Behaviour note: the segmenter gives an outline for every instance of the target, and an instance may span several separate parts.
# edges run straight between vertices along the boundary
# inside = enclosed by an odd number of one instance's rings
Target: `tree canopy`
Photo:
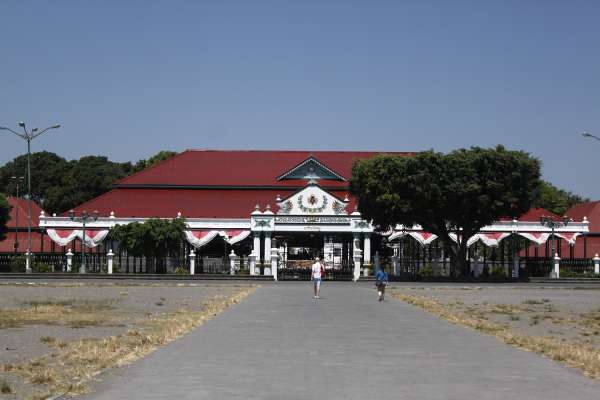
[[[44,151],[31,154],[31,177],[32,199],[42,206],[48,213],[62,213],[84,202],[94,198],[110,190],[116,181],[166,159],[177,153],[170,151],[162,151],[146,160],[139,160],[134,167],[130,161],[121,163],[110,161],[106,156],[85,156],[77,160],[69,161],[53,153]],[[26,178],[27,168],[27,154],[20,156],[0,167],[0,191],[7,193],[16,194],[16,181],[11,179],[12,176],[22,176]],[[26,181],[20,183],[19,192],[21,196],[27,192]]]
[[[0,193],[0,241],[5,239],[7,237],[5,236],[7,229],[7,224],[10,219],[10,215],[11,207],[8,202],[5,196]]]
[[[590,199],[584,198],[569,191],[566,191],[558,188],[546,181],[542,181],[540,188],[540,196],[534,201],[533,206],[543,208],[555,214],[562,215],[570,208],[574,205],[580,203],[590,201]]]
[[[409,226],[419,223],[426,231],[436,234],[452,252],[454,265],[465,271],[466,245],[468,239],[483,227],[503,217],[516,218],[528,211],[540,192],[540,162],[523,151],[510,151],[499,145],[493,149],[474,147],[470,149],[460,149],[447,154],[430,151],[420,153],[413,157],[403,157],[392,155],[381,155],[371,159],[357,160],[353,166],[349,189],[358,199],[358,210],[381,229],[388,229],[398,224]],[[450,238],[452,234],[458,235],[458,244]]]
[[[177,251],[180,245],[185,239],[184,232],[186,228],[185,220],[181,218],[177,218],[170,220],[151,218],[142,223],[137,222],[124,225],[118,225],[113,228],[110,233],[111,237],[119,242],[121,248],[125,249],[132,255],[138,257],[144,256],[148,259],[153,259],[157,261],[157,272],[161,272],[163,258]]]

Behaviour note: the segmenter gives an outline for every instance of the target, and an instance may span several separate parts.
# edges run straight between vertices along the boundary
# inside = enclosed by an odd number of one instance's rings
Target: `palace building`
[[[241,151],[187,150],[165,161],[117,182],[112,190],[77,207],[75,213],[98,211],[99,219],[87,223],[85,238],[86,247],[96,248],[96,253],[104,254],[112,249],[118,255],[121,272],[156,272],[141,261],[129,261],[130,257],[118,250],[118,244],[105,237],[113,225],[142,221],[149,218],[185,218],[187,242],[182,247],[181,259],[168,267],[172,270],[184,261],[189,268],[191,258],[195,261],[193,273],[225,272],[274,275],[275,279],[300,276],[316,255],[322,257],[331,275],[355,280],[379,267],[385,259],[393,274],[413,273],[427,264],[444,271],[448,258],[436,237],[418,227],[399,227],[389,232],[378,232],[356,209],[356,200],[347,191],[353,160],[374,157],[378,152],[310,151]],[[518,265],[507,259],[504,243],[511,236],[529,240],[538,246],[546,244],[552,230],[539,222],[539,210],[533,210],[518,220],[500,221],[483,229],[470,240],[475,261],[474,272],[478,273],[477,262],[485,266],[486,258],[502,265],[509,273],[518,274]],[[67,216],[49,216],[41,212],[39,224],[57,245],[73,248],[73,241],[84,239],[81,223],[73,221]],[[556,230],[554,234],[564,243],[574,244],[578,236],[588,232],[588,221],[582,218]],[[409,158],[415,153],[391,153]]]

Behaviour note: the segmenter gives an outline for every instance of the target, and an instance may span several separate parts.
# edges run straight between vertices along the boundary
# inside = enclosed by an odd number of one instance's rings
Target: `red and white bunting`
[[[544,244],[548,239],[550,235],[549,233],[535,232],[518,232],[518,234],[527,239],[533,242],[538,245]]]
[[[582,234],[578,232],[572,233],[568,233],[562,232],[560,233],[555,233],[555,235],[567,241],[570,245],[574,245],[576,241],[577,236],[581,235]]]
[[[431,243],[436,239],[437,239],[437,235],[427,232],[410,231],[412,232],[407,233],[416,240],[422,245],[427,245]]]
[[[83,230],[57,229],[47,229],[47,234],[53,241],[61,246],[65,246],[77,238],[81,240],[83,236]],[[87,247],[96,247],[103,241],[110,230],[86,230],[85,243]]]
[[[229,244],[232,245],[241,241],[248,237],[250,234],[250,230],[187,230],[185,233],[187,241],[195,247],[197,248],[202,247],[212,241],[215,237],[220,236]]]
[[[470,238],[468,242],[469,246],[480,240],[483,243],[487,246],[492,247],[498,247],[501,240],[502,240],[511,235],[511,232],[488,232],[484,233],[479,233]]]

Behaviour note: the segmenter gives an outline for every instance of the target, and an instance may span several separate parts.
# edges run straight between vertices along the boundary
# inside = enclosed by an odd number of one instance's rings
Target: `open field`
[[[554,360],[576,368],[591,377],[600,378],[600,288],[575,288],[540,287],[464,286],[421,286],[417,287],[403,286],[390,287],[392,297],[408,302],[452,323],[465,326],[496,337],[499,340],[526,350],[536,352]]]
[[[29,284],[0,283],[0,399],[42,399],[51,395],[85,393],[92,378],[108,368],[129,363],[176,339],[237,302],[253,291],[255,287],[247,284],[187,283],[114,283],[82,282],[38,283]]]

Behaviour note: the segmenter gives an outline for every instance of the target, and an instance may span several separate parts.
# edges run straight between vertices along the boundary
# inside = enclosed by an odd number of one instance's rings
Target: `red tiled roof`
[[[7,198],[9,203],[12,208],[10,214],[10,219],[7,225],[8,228],[13,228],[17,227],[17,221],[18,223],[18,227],[27,227],[28,203],[26,199],[13,197],[12,196]],[[32,227],[37,227],[39,224],[39,217],[42,210],[35,202],[31,202],[32,222]],[[18,222],[17,219],[17,210],[18,212]]]
[[[304,161],[311,155],[326,166],[347,179],[351,177],[351,169],[354,160],[374,157],[385,152],[314,151],[263,151],[187,150],[154,166],[118,181],[117,185],[158,185],[229,186],[297,186],[299,181],[276,181],[277,177]],[[348,183],[333,181],[321,181],[322,186],[338,186],[345,187]],[[395,155],[408,156],[416,154],[407,152],[388,152]]]
[[[76,208],[77,213],[83,210],[91,211],[97,210],[101,216],[108,216],[111,211],[115,211],[115,216],[120,218],[129,217],[136,217],[149,218],[154,217],[175,218],[180,211],[184,217],[193,218],[241,218],[248,219],[256,204],[260,205],[261,211],[265,210],[266,205],[270,204],[273,210],[276,211],[276,197],[278,193],[283,198],[293,194],[296,190],[283,188],[282,190],[259,189],[154,189],[117,188]],[[347,192],[343,191],[330,191],[331,194],[343,199]],[[346,210],[351,211],[355,208],[352,199]]]
[[[17,238],[17,232],[7,232],[5,235],[6,239],[0,242],[0,253],[7,253],[14,252],[14,243]],[[32,252],[41,252],[42,248],[41,244],[42,242],[42,234],[39,232],[32,232]],[[28,245],[28,236],[27,232],[18,232],[18,244],[19,242],[18,252],[22,253],[26,252]],[[52,240],[46,235],[44,235],[43,242],[43,248],[44,252],[51,252]],[[55,245],[55,251],[62,251],[60,245]]]
[[[550,216],[555,218],[559,218],[559,216],[545,209],[541,208],[533,208],[517,219],[520,221],[527,222],[539,222],[541,216]],[[509,221],[513,219],[509,218],[503,217],[499,219],[502,221]]]
[[[575,205],[569,209],[566,213],[569,217],[575,220],[580,221],[586,216],[589,222],[590,222],[589,227],[590,232],[600,233],[600,201],[596,201],[592,202],[583,203]]]

